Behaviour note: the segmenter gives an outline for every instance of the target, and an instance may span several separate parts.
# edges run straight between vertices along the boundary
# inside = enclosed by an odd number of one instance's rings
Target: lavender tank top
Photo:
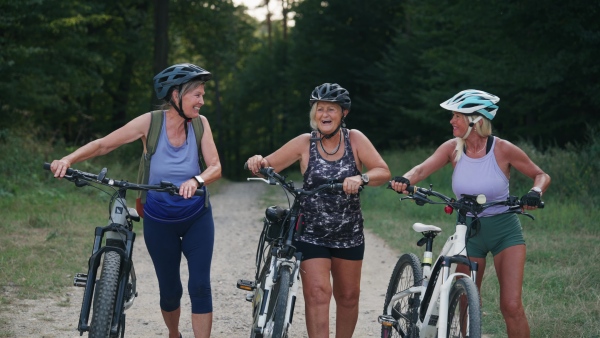
[[[198,152],[194,130],[189,124],[188,127],[188,134],[186,142],[182,145],[178,147],[173,146],[168,139],[166,131],[166,114],[163,114],[163,124],[157,144],[155,152],[151,159],[149,178],[149,184],[153,185],[158,184],[162,181],[168,181],[178,186],[193,177],[200,174],[200,170],[198,162]],[[157,220],[166,221],[181,221],[193,216],[199,212],[204,206],[204,196],[196,196],[189,199],[184,199],[179,196],[172,196],[167,193],[151,191],[147,193],[147,199],[144,209],[145,214]]]
[[[304,234],[297,240],[321,246],[333,248],[350,248],[364,244],[363,219],[360,204],[359,194],[347,195],[343,192],[332,192],[326,191],[307,197],[301,203],[301,209],[304,216],[305,226]],[[345,140],[344,155],[338,161],[329,161],[324,159],[317,150],[317,141],[311,141],[309,151],[309,160],[307,168],[304,174],[304,189],[312,189],[317,186],[328,182],[333,179],[341,183],[347,177],[361,174],[356,164],[350,142],[348,129],[342,128],[341,131]],[[311,132],[311,138],[317,138],[316,132]]]
[[[475,159],[463,154],[454,169],[452,177],[452,189],[458,200],[463,194],[475,195],[484,194],[488,202],[492,201],[505,200],[509,194],[509,181],[498,165],[494,153],[496,140],[495,136],[490,150],[484,157]],[[487,209],[478,216],[485,217],[496,215],[505,212],[509,208],[506,206],[495,206]]]

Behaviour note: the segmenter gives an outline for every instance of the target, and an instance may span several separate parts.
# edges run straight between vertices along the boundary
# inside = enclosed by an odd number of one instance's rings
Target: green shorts
[[[477,228],[475,236],[467,239],[467,252],[469,256],[480,258],[485,258],[489,251],[494,256],[509,247],[525,243],[522,232],[522,227],[519,219],[516,214],[501,214],[493,216],[480,218],[480,224]],[[473,217],[468,217],[466,222],[471,222]]]

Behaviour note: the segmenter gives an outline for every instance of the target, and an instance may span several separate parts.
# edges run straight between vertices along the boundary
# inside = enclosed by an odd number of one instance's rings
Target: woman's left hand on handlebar
[[[183,182],[179,188],[179,195],[186,199],[190,198],[194,196],[198,187],[198,183],[195,178],[193,178],[184,182]]]
[[[268,167],[268,162],[260,155],[254,155],[248,159],[246,163],[247,163],[248,170],[250,170],[255,176],[259,176],[259,170],[264,167]]]
[[[72,164],[67,161],[67,160],[62,159],[60,160],[55,160],[51,163],[50,167],[50,171],[54,173],[54,177],[59,178],[61,178],[65,176],[67,170],[70,166]]]
[[[392,189],[399,193],[409,194],[408,193],[407,188],[410,184],[410,180],[407,179],[403,177],[396,176],[390,181],[390,185]]]

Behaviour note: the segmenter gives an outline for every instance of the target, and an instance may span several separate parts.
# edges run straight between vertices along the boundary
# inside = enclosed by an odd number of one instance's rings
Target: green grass
[[[533,337],[600,337],[600,264],[596,263],[600,252],[600,229],[597,225],[600,215],[596,207],[600,201],[596,193],[600,188],[600,143],[593,138],[591,144],[567,149],[550,149],[542,153],[527,144],[521,145],[538,165],[551,175],[553,182],[544,196],[547,208],[534,212],[536,221],[521,217],[528,251],[523,289],[523,298]],[[94,228],[105,224],[108,211],[106,195],[90,188],[76,189],[71,183],[54,179],[41,169],[42,163],[64,155],[68,150],[59,144],[53,146],[32,136],[0,130],[0,205],[3,221],[0,225],[0,287],[16,290],[16,297],[32,299],[57,294],[61,288],[72,285],[72,273],[86,270],[86,261],[91,249]],[[441,226],[447,236],[453,229],[454,215],[446,215],[441,206],[428,205],[420,207],[409,201],[400,202],[397,194],[382,187],[368,187],[362,194],[362,203],[365,216],[365,226],[386,240],[390,246],[401,252],[412,252],[422,256],[422,249],[415,245],[420,237],[410,226],[417,221]],[[482,289],[484,332],[495,338],[505,337],[504,322],[498,304],[499,291],[492,260],[489,256]],[[135,180],[138,157],[124,156],[131,149],[102,158],[77,164],[78,169],[95,172],[106,166],[111,177]],[[434,148],[419,148],[408,151],[382,153],[394,176],[400,175],[430,155]],[[451,194],[450,181],[452,169],[448,166],[420,184],[433,184],[436,190]],[[530,180],[517,173],[511,173],[511,192],[518,195],[526,192],[531,186]],[[0,295],[0,318],[2,309],[14,299]],[[0,321],[0,337],[9,337],[6,322]],[[300,185],[301,178],[295,169],[287,173]],[[278,203],[283,194],[273,192],[277,197],[265,203]],[[222,182],[211,186],[211,193],[218,193]],[[439,252],[444,240],[443,236],[437,241],[435,251]],[[132,206],[134,194],[130,194],[128,201]],[[143,228],[136,223],[135,231],[140,232]]]

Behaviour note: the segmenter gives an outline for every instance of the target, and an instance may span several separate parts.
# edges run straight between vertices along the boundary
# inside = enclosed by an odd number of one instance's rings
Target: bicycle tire
[[[276,295],[276,302],[272,316],[274,322],[272,334],[271,338],[286,338],[288,328],[286,315],[290,286],[291,272],[290,268],[286,266],[282,266],[280,270],[280,275],[276,287],[278,289]]]
[[[479,294],[476,286],[473,280],[469,278],[459,278],[451,288],[448,312],[448,333],[447,337],[458,337],[481,338],[481,311]],[[467,306],[466,310],[463,305]]]
[[[383,338],[401,337],[406,338],[415,338],[419,336],[418,328],[416,325],[418,318],[419,298],[419,294],[415,294],[400,299],[393,305],[392,316],[398,323],[391,327],[382,327],[381,336]],[[383,313],[385,313],[392,297],[397,293],[419,284],[423,280],[421,264],[419,258],[410,252],[402,255],[398,260],[395,266],[386,291]]]
[[[93,314],[88,337],[93,338],[103,338],[110,337],[110,332],[114,310],[116,296],[121,262],[121,258],[119,254],[113,251],[109,251],[104,254],[100,279],[97,281],[94,293],[93,308]]]

